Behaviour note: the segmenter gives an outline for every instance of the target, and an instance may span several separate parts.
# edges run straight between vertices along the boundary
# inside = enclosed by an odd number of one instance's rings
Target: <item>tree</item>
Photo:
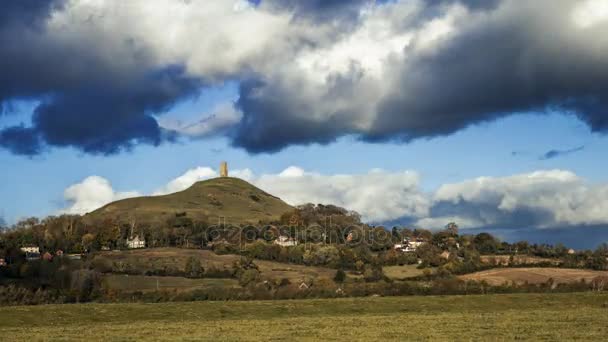
[[[335,282],[340,283],[344,282],[346,278],[346,276],[345,272],[341,269],[338,269],[333,279]]]
[[[197,258],[191,257],[187,260],[185,267],[186,276],[190,278],[199,278],[203,276],[204,270],[200,262]]]
[[[452,235],[458,235],[459,228],[457,224],[454,222],[449,222],[445,227],[446,231]]]

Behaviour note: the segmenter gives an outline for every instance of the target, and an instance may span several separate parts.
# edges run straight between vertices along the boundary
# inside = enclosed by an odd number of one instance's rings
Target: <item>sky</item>
[[[85,213],[119,198],[167,193],[185,189],[196,181],[217,176],[218,163],[227,160],[232,176],[241,177],[295,205],[308,202],[336,204],[359,212],[368,223],[439,229],[452,220],[468,232],[490,231],[504,239],[567,244],[576,248],[592,248],[608,239],[608,178],[606,170],[608,59],[608,3],[600,0],[541,0],[529,3],[513,0],[278,1],[198,0],[185,1],[9,0],[0,5],[0,217],[9,224],[25,217]]]

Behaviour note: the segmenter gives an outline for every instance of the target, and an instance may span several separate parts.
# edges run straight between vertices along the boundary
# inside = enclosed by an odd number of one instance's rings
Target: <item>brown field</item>
[[[193,257],[198,258],[205,269],[213,267],[219,269],[231,269],[234,262],[239,260],[241,256],[235,255],[219,255],[209,250],[170,248],[157,248],[153,249],[147,249],[124,251],[116,251],[99,253],[101,256],[105,257],[114,262],[122,261],[142,270],[153,269],[161,269],[166,266],[174,267],[183,271],[188,258]],[[287,278],[292,282],[302,281],[306,279],[313,279],[317,281],[330,281],[334,276],[337,270],[321,267],[315,267],[283,263],[261,260],[255,260],[255,264],[260,268],[262,278],[269,279],[274,279]]]
[[[522,284],[527,282],[531,284],[537,284],[546,282],[551,278],[557,283],[569,283],[581,281],[582,278],[587,282],[599,276],[608,276],[608,271],[598,271],[578,269],[550,268],[498,268],[459,276],[459,278],[464,280],[485,281],[491,285],[512,284],[510,283]]]
[[[513,255],[513,265],[527,265],[542,264],[540,263],[546,264],[559,265],[562,261],[558,259],[544,258],[539,257],[524,255]],[[510,255],[484,255],[480,257],[480,258],[483,263],[494,265],[510,266]]]

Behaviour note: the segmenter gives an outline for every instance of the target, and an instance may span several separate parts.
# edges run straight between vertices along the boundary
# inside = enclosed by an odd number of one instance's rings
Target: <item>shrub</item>
[[[340,283],[344,282],[346,278],[346,276],[345,272],[341,269],[339,269],[336,273],[333,279],[335,282]]]
[[[192,278],[199,278],[203,276],[204,272],[204,271],[203,267],[202,267],[199,259],[193,257],[189,257],[187,261],[185,267],[185,272],[187,277]]]

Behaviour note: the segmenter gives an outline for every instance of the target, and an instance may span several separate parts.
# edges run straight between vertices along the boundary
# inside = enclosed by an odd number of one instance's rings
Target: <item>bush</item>
[[[204,272],[204,271],[203,267],[202,267],[199,259],[192,257],[190,257],[187,261],[185,267],[185,269],[186,277],[191,278],[199,278],[203,276]]]
[[[260,272],[256,269],[251,268],[253,269],[248,269],[241,271],[238,277],[239,284],[244,287],[253,283],[257,282],[259,279]]]
[[[345,272],[341,269],[339,269],[336,273],[333,279],[335,282],[340,283],[344,282],[346,278],[346,276]]]

